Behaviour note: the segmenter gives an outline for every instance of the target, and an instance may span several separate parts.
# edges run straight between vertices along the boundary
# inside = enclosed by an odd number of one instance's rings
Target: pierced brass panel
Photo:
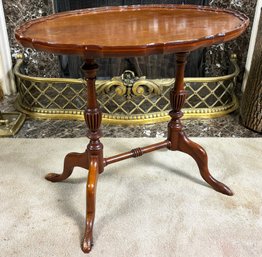
[[[170,119],[168,113],[170,109],[169,100],[169,92],[175,80],[173,79],[158,79],[150,80],[145,77],[136,77],[132,71],[127,70],[119,77],[114,77],[110,80],[97,80],[96,84],[99,103],[103,112],[103,123],[126,124],[145,124],[166,121]],[[23,60],[20,55],[14,68],[19,94],[16,103],[17,109],[35,118],[74,119],[83,119],[83,110],[86,102],[85,80],[79,79],[45,78],[25,76],[20,71]],[[238,105],[234,92],[235,79],[239,72],[239,69],[236,63],[236,57],[232,56],[232,63],[234,67],[234,72],[229,75],[218,77],[194,78],[185,78],[185,88],[189,93],[183,110],[185,114],[183,118],[207,118],[221,116],[236,109]]]

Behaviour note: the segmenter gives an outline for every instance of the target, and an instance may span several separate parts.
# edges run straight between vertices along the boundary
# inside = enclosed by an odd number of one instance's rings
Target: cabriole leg
[[[168,139],[170,143],[168,147],[171,150],[175,151],[177,150],[189,154],[197,162],[202,178],[217,191],[227,195],[233,195],[233,193],[227,186],[213,178],[208,169],[207,155],[204,149],[199,145],[188,139],[184,132],[182,130],[181,118],[183,115],[181,109],[185,101],[187,94],[184,88],[184,72],[186,63],[187,53],[177,53],[176,56],[177,69],[176,72],[176,79],[174,87],[170,92],[170,98],[171,106],[172,110],[170,112],[171,120],[168,125]]]
[[[71,153],[67,154],[64,160],[64,167],[63,172],[62,174],[52,173],[47,174],[45,178],[50,181],[53,182],[58,182],[62,181],[66,179],[72,174],[74,167],[81,167],[87,169],[88,169],[88,153],[86,152],[82,153]]]
[[[93,243],[93,227],[95,215],[95,209],[96,191],[97,181],[99,173],[98,164],[98,160],[97,156],[91,156],[90,161],[89,171],[86,188],[86,226],[84,238],[82,246],[82,250],[86,253],[90,253]]]

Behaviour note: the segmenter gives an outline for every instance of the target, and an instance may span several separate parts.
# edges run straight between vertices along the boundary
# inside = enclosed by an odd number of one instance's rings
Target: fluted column
[[[100,140],[101,134],[100,127],[102,119],[102,113],[100,109],[97,101],[95,84],[96,78],[96,73],[98,66],[93,59],[87,59],[82,66],[82,71],[84,72],[85,78],[87,85],[87,105],[84,113],[85,121],[89,130],[87,135],[90,140],[89,145],[88,143],[87,149],[89,156],[94,155],[98,156],[99,170],[100,174],[103,170],[103,146]]]
[[[170,98],[171,110],[169,114],[171,116],[171,120],[168,125],[168,140],[171,142],[170,147],[171,150],[175,150],[177,149],[178,137],[178,133],[182,131],[182,125],[180,120],[183,115],[183,113],[181,110],[183,106],[187,96],[187,92],[184,89],[184,74],[186,62],[187,57],[188,53],[177,53],[176,56],[176,62],[177,66],[176,71],[176,78],[174,87],[171,89],[170,94]]]

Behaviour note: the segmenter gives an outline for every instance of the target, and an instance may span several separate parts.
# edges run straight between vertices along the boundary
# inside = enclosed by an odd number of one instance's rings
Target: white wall
[[[5,18],[3,8],[2,0],[0,0],[0,78],[2,81],[2,85],[4,94],[9,95],[16,92],[16,91],[13,74],[12,71],[12,62],[10,52],[10,48],[9,43],[6,26]]]

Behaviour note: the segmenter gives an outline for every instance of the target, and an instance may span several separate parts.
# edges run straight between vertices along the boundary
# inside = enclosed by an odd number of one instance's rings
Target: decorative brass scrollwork
[[[111,81],[98,81],[96,84],[97,95],[98,94],[104,93],[108,94],[112,89],[114,89],[116,94],[120,96],[126,95],[127,89],[125,86],[122,81],[120,81],[117,77],[113,77]]]
[[[97,81],[97,93],[99,94],[104,93],[108,93],[112,90],[114,90],[117,95],[121,96],[125,95],[127,99],[128,100],[132,99],[133,96],[142,96],[146,94],[148,95],[150,94],[161,95],[162,89],[161,85],[159,85],[154,82],[150,80],[147,80],[145,76],[141,77],[137,77],[133,71],[127,70],[119,77],[114,77],[109,81]]]

